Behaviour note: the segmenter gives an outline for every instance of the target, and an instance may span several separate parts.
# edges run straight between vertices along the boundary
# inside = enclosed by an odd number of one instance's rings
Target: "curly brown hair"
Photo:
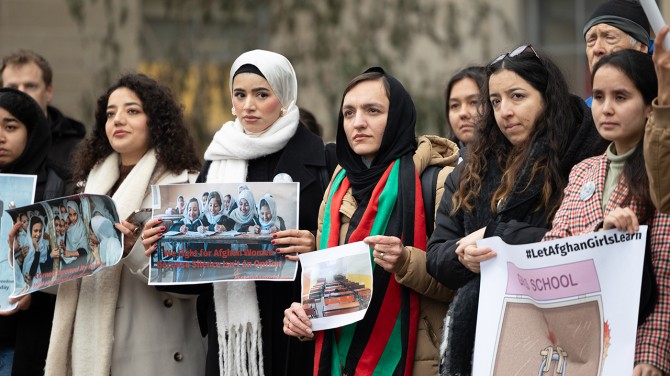
[[[176,100],[171,90],[148,76],[138,73],[130,73],[123,76],[114,84],[98,99],[93,132],[82,144],[74,157],[74,181],[84,181],[93,167],[114,152],[106,134],[105,127],[107,120],[106,116],[108,100],[111,93],[120,88],[126,88],[134,92],[142,102],[142,106],[148,118],[149,140],[149,147],[155,149],[158,163],[169,171],[175,173],[179,173],[185,169],[195,173],[200,168],[200,161],[196,153],[193,140],[184,124],[182,107]]]
[[[475,201],[479,199],[489,162],[497,163],[502,171],[502,179],[490,200],[491,211],[496,212],[497,202],[511,194],[520,175],[529,160],[533,145],[543,138],[547,141],[548,152],[535,160],[531,166],[529,184],[537,177],[543,180],[540,201],[536,209],[547,208],[551,217],[562,200],[562,189],[568,181],[562,172],[561,160],[569,143],[571,135],[580,122],[573,109],[568,86],[558,66],[545,56],[539,54],[533,49],[529,48],[514,57],[507,56],[492,63],[486,68],[487,78],[486,84],[482,88],[482,96],[485,100],[473,145],[468,148],[468,162],[459,183],[459,189],[453,196],[454,212],[462,208],[470,213],[473,209]],[[490,104],[488,82],[493,74],[503,70],[508,70],[514,72],[542,94],[543,108],[528,139],[521,145],[514,147],[498,128],[493,109]],[[559,200],[551,200],[554,194],[559,194]],[[493,157],[492,162],[487,159]]]

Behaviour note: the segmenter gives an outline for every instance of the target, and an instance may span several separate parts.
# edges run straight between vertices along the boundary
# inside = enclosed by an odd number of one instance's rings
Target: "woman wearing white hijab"
[[[235,60],[230,70],[230,88],[235,120],[224,124],[214,137],[205,154],[206,163],[198,180],[213,183],[269,182],[279,173],[288,174],[293,181],[300,182],[300,229],[316,230],[317,224],[317,208],[321,201],[325,187],[321,184],[320,173],[327,169],[323,141],[299,123],[299,111],[296,105],[297,93],[297,80],[292,65],[284,56],[269,51],[255,50],[244,53]],[[213,293],[209,284],[201,287],[203,302],[211,299],[206,313],[209,344],[206,375],[312,375],[313,343],[300,342],[283,334],[283,309],[300,296],[300,280],[292,282],[271,282],[267,281],[224,283],[215,283]],[[294,245],[281,249],[282,253],[304,252],[312,249],[313,244],[303,244],[297,235],[303,230],[288,230],[277,234],[276,242]],[[145,247],[149,254],[155,250],[160,233],[159,228],[150,228],[158,223],[151,220],[144,229]]]
[[[276,202],[271,194],[267,193],[260,198],[260,199],[257,207],[260,225],[260,233],[263,234],[273,233],[281,230],[285,230],[284,220],[280,217],[277,216]]]
[[[93,232],[98,240],[98,250],[101,262],[107,266],[116,264],[120,259],[122,255],[122,247],[117,235],[114,230],[112,222],[108,219],[100,215],[96,215],[91,220],[91,227]]]
[[[248,232],[258,233],[259,225],[253,194],[249,189],[243,189],[238,196],[238,207],[229,214],[230,219],[234,221],[234,230],[240,232]]]
[[[80,213],[80,210],[76,202],[72,201],[68,201],[67,205],[69,224],[70,222],[65,238],[65,249],[64,253],[69,257],[74,257],[76,254],[82,261],[84,256],[86,256],[86,262],[90,256],[90,251],[88,243],[88,232],[85,225],[83,223],[83,219]],[[82,264],[81,260],[77,265]]]

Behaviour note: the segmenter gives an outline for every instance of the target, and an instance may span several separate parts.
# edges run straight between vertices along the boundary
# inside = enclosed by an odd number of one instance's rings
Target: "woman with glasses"
[[[444,195],[438,207],[435,230],[428,244],[427,257],[427,271],[445,286],[459,290],[449,309],[449,325],[444,332],[443,375],[470,374],[478,304],[480,263],[495,256],[495,251],[488,248],[478,248],[474,242],[487,237],[500,236],[509,244],[520,244],[539,241],[550,226],[552,217],[561,202],[563,189],[572,166],[585,158],[603,152],[605,144],[594,128],[590,112],[581,99],[569,93],[567,84],[559,68],[549,59],[539,54],[530,46],[521,46],[513,51],[500,56],[487,66],[487,83],[483,88],[483,97],[489,100],[483,104],[483,113],[476,128],[477,134],[467,153],[468,163],[461,164],[447,179]]]

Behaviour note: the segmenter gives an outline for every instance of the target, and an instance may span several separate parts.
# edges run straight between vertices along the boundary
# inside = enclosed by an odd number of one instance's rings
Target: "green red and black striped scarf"
[[[319,376],[344,375],[412,375],[419,314],[419,294],[397,283],[393,275],[387,272],[373,262],[373,295],[365,317],[360,321],[337,329],[316,332],[316,341],[314,374]],[[346,243],[358,242],[371,235],[384,235],[397,236],[403,240],[403,244],[425,250],[426,244],[426,231],[420,180],[410,155],[392,162],[377,183],[365,208],[358,208],[362,214],[353,215]],[[351,187],[344,168],[335,177],[328,192],[319,249],[339,246],[340,224],[340,207],[344,196]]]

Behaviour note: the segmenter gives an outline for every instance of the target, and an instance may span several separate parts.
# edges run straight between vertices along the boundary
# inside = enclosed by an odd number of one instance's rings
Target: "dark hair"
[[[217,199],[220,206],[222,205],[222,199],[220,194],[216,191],[211,191],[208,197],[208,203],[213,199]]]
[[[29,234],[31,235],[34,225],[38,223],[43,225],[44,227],[44,224],[42,220],[39,216],[32,216],[30,219],[28,231]]]
[[[110,94],[120,88],[126,88],[134,92],[141,100],[143,109],[148,119],[147,124],[149,131],[149,147],[155,149],[158,163],[167,170],[174,173],[179,173],[185,169],[194,172],[198,170],[200,163],[196,153],[193,141],[184,124],[182,108],[175,99],[170,89],[145,75],[137,73],[131,73],[123,76],[114,84],[98,99],[94,128],[89,137],[85,140],[74,158],[74,175],[75,181],[84,180],[95,165],[103,160],[113,152],[112,148],[105,131],[107,106]]]
[[[320,137],[324,136],[323,135],[323,131],[322,127],[318,122],[316,118],[312,112],[301,107],[299,107],[299,119],[302,124],[313,133]]]
[[[31,62],[35,63],[40,69],[42,73],[42,77],[45,84],[48,87],[52,85],[53,73],[49,63],[44,57],[30,50],[21,49],[3,58],[2,65],[0,68],[0,86],[4,86],[2,79],[2,74],[8,65],[16,65],[21,66]]]
[[[650,55],[636,50],[625,49],[602,57],[594,66],[591,78],[592,82],[598,70],[605,66],[611,66],[623,73],[634,85],[641,95],[646,106],[650,106],[658,91],[658,83],[653,61]],[[641,137],[633,152],[626,160],[622,172],[622,176],[629,188],[629,195],[628,199],[635,198],[640,202],[642,210],[639,219],[640,223],[646,223],[653,215],[654,209],[649,190],[649,181],[645,166],[643,151],[643,137]]]
[[[200,204],[197,198],[195,197],[191,197],[188,201],[186,205],[187,211],[190,204],[191,202],[195,202],[197,206],[198,212],[200,212]]]
[[[529,47],[522,52],[512,57],[506,55],[486,67],[487,84],[482,87],[482,97],[486,98],[476,131],[476,136],[472,146],[468,148],[468,162],[459,183],[459,190],[453,195],[454,211],[462,207],[470,212],[479,195],[487,168],[487,159],[491,156],[503,172],[501,182],[491,198],[491,208],[495,213],[498,201],[510,195],[521,172],[525,168],[530,156],[532,146],[541,140],[546,140],[548,151],[536,158],[530,168],[531,174],[526,187],[539,175],[543,178],[541,198],[537,208],[546,208],[551,217],[562,200],[562,190],[566,183],[565,178],[562,173],[561,159],[569,144],[574,129],[579,126],[580,121],[574,109],[567,83],[558,66],[549,59],[539,54],[533,48]],[[523,145],[513,146],[500,130],[497,124],[493,110],[490,104],[488,83],[492,75],[504,70],[511,71],[522,78],[541,94],[543,101],[543,108],[529,137]],[[551,206],[552,198],[558,196],[558,200]]]
[[[390,85],[384,73],[377,71],[371,71],[360,74],[352,79],[345,88],[342,97],[344,98],[348,92],[352,90],[356,86],[362,82],[366,81],[370,81],[381,80],[384,86],[387,97],[390,101]]]
[[[486,68],[482,66],[471,66],[463,69],[454,74],[449,80],[446,85],[444,92],[445,108],[445,112],[447,127],[445,131],[447,138],[457,143],[459,141],[453,131],[449,119],[449,101],[453,87],[457,83],[465,79],[469,79],[473,80],[480,91],[480,94],[483,90],[483,88],[487,83]],[[483,97],[481,97],[481,103],[485,101]]]

